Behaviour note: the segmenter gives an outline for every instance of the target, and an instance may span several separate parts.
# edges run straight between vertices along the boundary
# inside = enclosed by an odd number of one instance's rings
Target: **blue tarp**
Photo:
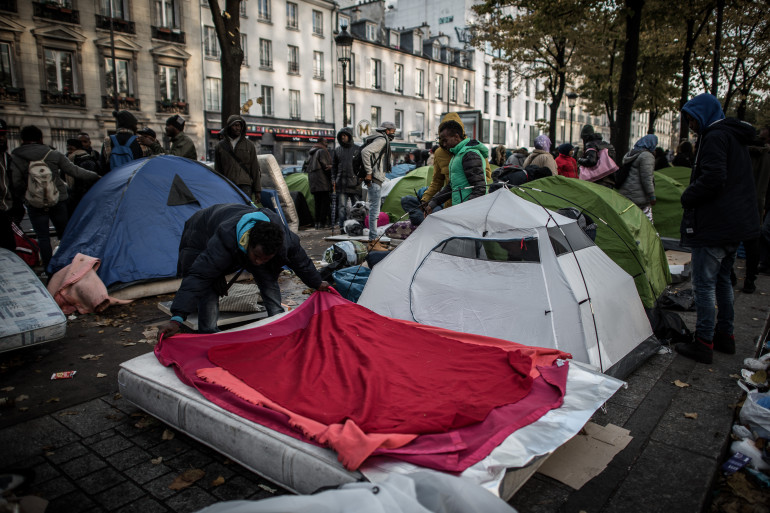
[[[360,266],[352,266],[335,271],[332,275],[335,282],[334,287],[344,298],[353,302],[357,302],[361,294],[371,272],[368,267]]]
[[[117,288],[135,282],[176,277],[178,248],[185,221],[198,210],[220,203],[250,203],[245,195],[227,179],[200,163],[180,157],[161,155],[137,160],[111,171],[97,182],[85,196],[71,217],[58,250],[51,261],[47,271],[52,274],[70,263],[78,252],[101,259],[102,263],[97,272],[107,287]]]
[[[386,174],[387,179],[392,179],[404,176],[411,171],[415,169],[416,166],[413,164],[396,164],[398,165],[393,165],[390,172]]]

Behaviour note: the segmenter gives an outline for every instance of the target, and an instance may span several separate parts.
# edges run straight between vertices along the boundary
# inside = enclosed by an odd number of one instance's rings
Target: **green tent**
[[[399,218],[406,213],[401,206],[401,198],[408,195],[415,195],[415,191],[430,184],[433,174],[433,166],[423,166],[412,171],[398,180],[398,181],[388,193],[382,205],[381,210],[390,214],[396,218]]]
[[[663,168],[656,172],[661,173],[673,179],[686,187],[690,182],[691,168],[687,167],[669,167]]]
[[[308,174],[304,173],[293,173],[285,176],[283,176],[290,191],[298,191],[304,196],[311,214],[315,215],[315,209],[314,198],[309,189],[308,178]]]
[[[657,202],[652,208],[654,225],[661,237],[680,239],[680,226],[683,212],[680,199],[685,187],[682,183],[661,172],[655,171],[655,194],[657,198]]]
[[[567,207],[575,207],[589,215],[597,224],[596,244],[616,263],[634,278],[637,290],[645,307],[653,307],[657,298],[671,281],[671,277],[664,249],[655,229],[640,209],[629,200],[613,190],[587,181],[559,176],[553,176],[533,181],[526,185],[510,189],[521,197],[554,211]]]

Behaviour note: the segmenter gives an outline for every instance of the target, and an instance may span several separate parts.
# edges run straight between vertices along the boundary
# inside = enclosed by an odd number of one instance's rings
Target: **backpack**
[[[352,166],[353,172],[357,178],[362,180],[366,178],[367,172],[363,162],[363,154],[362,156],[363,149],[377,138],[383,136],[379,134],[369,137],[364,140],[363,144],[355,149],[352,158]],[[385,148],[372,163],[372,168],[377,167],[385,152]]]
[[[52,171],[45,161],[52,150],[49,150],[42,159],[28,162],[28,181],[25,199],[30,206],[37,208],[47,208],[56,205],[59,200],[59,191],[55,181],[55,177]]]
[[[312,153],[314,154],[308,156],[308,157],[303,163],[302,168],[302,172],[307,174],[308,173],[312,170],[315,165],[315,162],[314,162],[317,152]],[[311,161],[313,161],[313,165],[311,168]]]
[[[133,152],[130,146],[136,140],[136,136],[132,135],[123,146],[119,144],[116,135],[111,135],[110,138],[112,145],[109,163],[110,161],[110,169],[113,170],[126,164],[134,160]]]
[[[11,225],[15,241],[15,252],[28,266],[33,267],[39,265],[41,262],[39,245],[36,240],[26,236],[16,223],[11,222]]]

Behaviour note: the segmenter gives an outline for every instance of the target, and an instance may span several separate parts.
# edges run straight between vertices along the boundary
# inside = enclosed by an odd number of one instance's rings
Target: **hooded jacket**
[[[386,174],[390,172],[391,168],[391,157],[390,142],[386,134],[382,131],[377,130],[377,133],[366,138],[372,141],[362,149],[361,154],[364,167],[367,173],[372,175],[372,181],[380,186],[386,179]],[[374,162],[378,162],[376,166],[372,166]]]
[[[755,135],[752,125],[730,118],[725,119],[719,102],[714,96],[704,93],[690,100],[682,110],[698,122],[698,138],[690,183],[681,196],[681,203],[684,209],[681,231],[683,245],[694,247],[732,245],[759,236],[759,217],[756,206],[756,194],[748,145]]]
[[[198,158],[196,148],[191,138],[184,133],[180,131],[176,136],[170,139],[171,147],[168,154],[187,158],[193,160],[197,160]]]
[[[524,161],[522,167],[525,168],[530,165],[534,165],[540,167],[545,167],[549,169],[552,175],[558,175],[558,167],[554,158],[548,151],[541,149],[535,149]]]
[[[476,140],[466,138],[449,150],[454,155],[449,164],[449,180],[442,190],[431,199],[429,204],[432,209],[445,201],[449,196],[452,200],[452,206],[486,194],[485,168],[487,163],[488,148]],[[468,190],[467,187],[474,187]]]
[[[647,150],[641,149],[634,149],[623,157],[623,165],[631,165],[628,176],[619,189],[618,192],[633,202],[638,206],[645,207],[650,204],[655,197],[654,184],[654,171],[655,159],[653,154]]]
[[[178,274],[183,278],[170,309],[172,314],[184,318],[189,314],[197,311],[199,299],[203,293],[212,289],[222,293],[226,287],[225,276],[243,268],[253,275],[257,284],[276,282],[283,266],[289,266],[310,288],[319,288],[322,278],[300,244],[299,238],[283,223],[278,215],[267,209],[256,209],[248,205],[232,204],[219,204],[198,211],[186,221],[180,242],[178,264]],[[261,211],[274,224],[284,228],[284,244],[272,259],[263,265],[254,265],[239,246],[237,227],[242,217]]]
[[[311,193],[326,192],[330,192],[332,189],[331,170],[332,166],[332,158],[325,144],[319,142],[314,145],[309,152],[308,179],[309,189]]]
[[[215,170],[239,186],[251,186],[257,201],[259,201],[261,192],[261,173],[258,163],[255,145],[246,137],[246,122],[240,115],[231,115],[227,121],[227,128],[238,122],[242,123],[243,129],[234,149],[226,132],[224,137],[218,144],[215,151]]]
[[[99,178],[98,174],[75,165],[63,154],[43,144],[35,143],[21,145],[12,152],[12,158],[10,168],[14,193],[13,198],[25,198],[28,181],[28,166],[31,161],[42,160],[48,152],[45,162],[51,170],[57,188],[59,192],[59,202],[66,201],[68,197],[68,186],[60,173],[64,173],[76,179],[81,179],[86,182],[91,183],[96,182]]]
[[[353,133],[350,128],[346,127],[340,130],[337,135],[338,146],[334,150],[332,157],[332,180],[336,187],[336,192],[355,195],[359,194],[360,180],[355,176],[352,165],[353,155],[358,147],[353,141]],[[348,142],[343,142],[341,138],[341,134],[348,134]]]

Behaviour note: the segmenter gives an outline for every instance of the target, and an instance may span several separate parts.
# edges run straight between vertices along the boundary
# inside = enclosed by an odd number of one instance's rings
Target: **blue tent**
[[[70,263],[78,252],[101,259],[102,263],[97,272],[105,285],[113,290],[132,283],[142,281],[173,278],[177,273],[178,247],[185,221],[198,210],[220,203],[250,203],[245,195],[227,179],[198,162],[180,157],[163,155],[137,160],[111,171],[97,182],[85,196],[71,217],[58,250],[51,261],[47,271],[52,274]]]

